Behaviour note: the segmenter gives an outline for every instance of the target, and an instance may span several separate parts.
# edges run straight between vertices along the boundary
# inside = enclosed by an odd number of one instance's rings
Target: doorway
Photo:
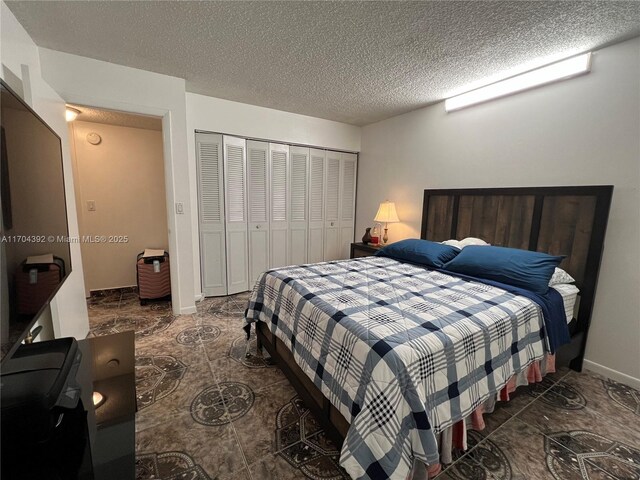
[[[117,290],[126,291],[137,285],[136,272],[136,256],[146,249],[168,250],[168,238],[162,124],[162,118],[77,105],[68,105],[68,110],[77,115],[69,123],[72,161],[86,297]]]

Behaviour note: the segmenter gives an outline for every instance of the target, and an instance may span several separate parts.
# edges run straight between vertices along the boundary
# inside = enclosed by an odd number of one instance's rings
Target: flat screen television
[[[16,94],[0,79],[1,94],[0,103],[1,114],[0,141],[0,315],[1,353],[0,362],[8,360],[32,328],[71,271],[71,266],[61,144],[59,136]]]

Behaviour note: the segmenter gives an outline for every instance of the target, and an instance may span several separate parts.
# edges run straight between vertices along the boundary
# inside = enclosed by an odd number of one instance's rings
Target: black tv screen
[[[24,102],[5,83],[0,81],[1,90],[0,165],[0,245],[1,361],[8,359],[25,337],[71,271],[71,266],[61,145],[61,140],[51,128]]]

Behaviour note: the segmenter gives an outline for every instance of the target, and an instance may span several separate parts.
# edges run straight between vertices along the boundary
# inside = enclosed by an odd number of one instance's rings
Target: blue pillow
[[[549,281],[558,266],[565,256],[553,256],[548,254],[512,248],[489,246],[467,246],[453,259],[445,265],[444,269],[453,272],[480,278],[488,279],[526,289],[539,294],[547,293]]]
[[[430,241],[418,239],[406,239],[388,245],[377,251],[375,255],[387,257],[402,261],[438,268],[442,268],[446,263],[454,258],[460,251],[458,248]]]

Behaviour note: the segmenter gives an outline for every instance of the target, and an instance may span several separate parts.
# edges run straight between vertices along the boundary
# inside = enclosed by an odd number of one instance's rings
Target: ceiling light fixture
[[[591,52],[557,62],[486,86],[449,98],[445,100],[445,111],[450,112],[472,105],[508,95],[542,85],[574,77],[590,71],[591,61]]]
[[[66,121],[69,122],[73,122],[81,112],[77,109],[70,107],[67,106],[66,109],[65,113]]]

